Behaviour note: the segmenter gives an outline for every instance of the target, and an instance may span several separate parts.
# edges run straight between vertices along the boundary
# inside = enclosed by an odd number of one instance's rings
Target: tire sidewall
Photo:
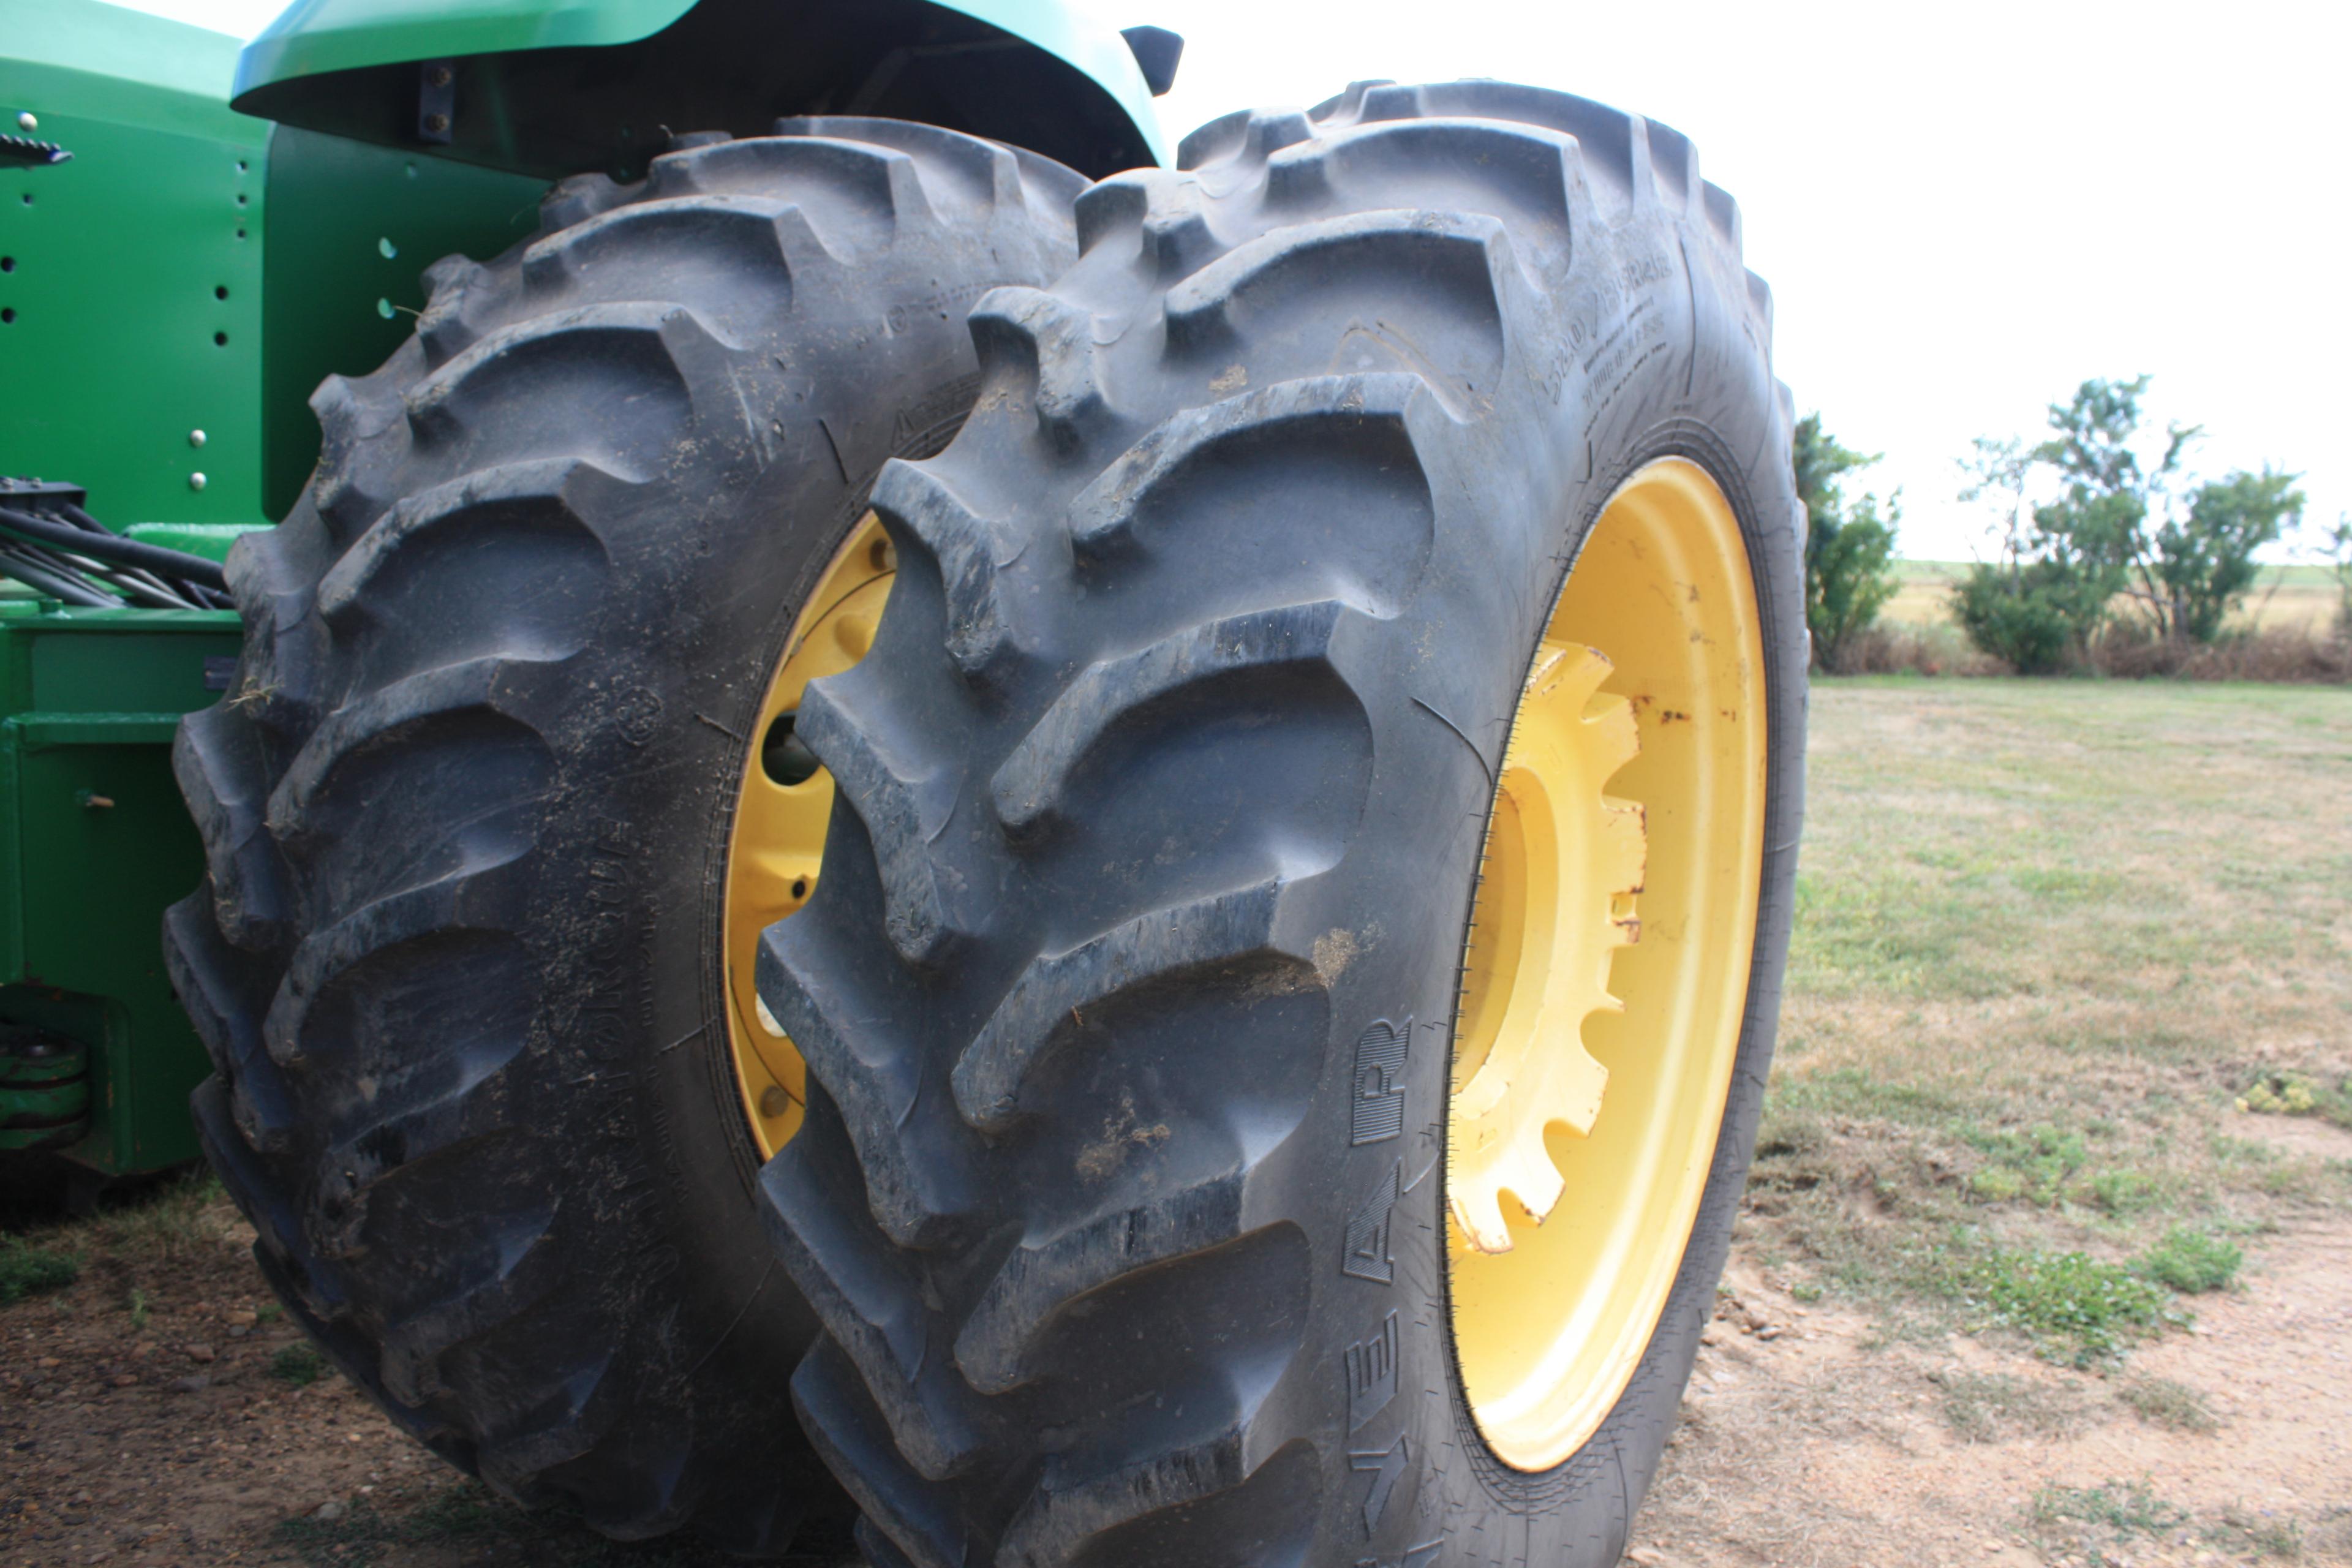
[[[1553,452],[1569,449],[1570,483],[1548,494],[1543,465],[1515,464],[1483,479],[1496,502],[1538,517],[1551,569],[1540,595],[1496,591],[1470,616],[1459,608],[1481,595],[1435,594],[1421,606],[1423,645],[1463,648],[1462,711],[1509,715],[1565,577],[1612,493],[1648,463],[1678,457],[1704,468],[1730,502],[1747,548],[1766,658],[1767,773],[1760,893],[1741,1033],[1706,1184],[1673,1286],[1636,1370],[1600,1427],[1575,1455],[1543,1473],[1514,1469],[1486,1445],[1470,1412],[1452,1341],[1443,1160],[1450,1056],[1446,1031],[1427,1022],[1452,1018],[1493,780],[1459,742],[1423,736],[1423,764],[1452,776],[1444,811],[1424,795],[1396,814],[1410,847],[1402,862],[1425,868],[1446,913],[1423,926],[1421,940],[1374,958],[1402,958],[1373,993],[1337,997],[1328,1058],[1352,1091],[1355,1040],[1377,1021],[1415,1016],[1405,1123],[1420,1139],[1391,1178],[1392,1147],[1350,1150],[1341,1164],[1349,1191],[1374,1195],[1385,1178],[1403,1187],[1391,1228],[1397,1291],[1349,1278],[1339,1282],[1328,1344],[1303,1354],[1348,1378],[1350,1351],[1370,1344],[1382,1311],[1402,1303],[1398,1423],[1370,1422],[1336,1445],[1350,1468],[1326,1523],[1339,1543],[1328,1562],[1370,1560],[1382,1567],[1529,1561],[1575,1566],[1616,1563],[1674,1426],[1738,1214],[1774,1043],[1793,893],[1795,838],[1801,816],[1804,680],[1801,535],[1786,458],[1787,428],[1737,264],[1715,252],[1702,229],[1654,208],[1591,243],[1559,303],[1583,342],[1633,341],[1632,374],[1572,382],[1552,422]],[[1408,1445],[1407,1464],[1377,1520],[1366,1523],[1380,1457],[1399,1437]],[[1374,878],[1401,875],[1394,844],[1370,867]],[[1381,842],[1379,779],[1364,837]],[[1580,289],[1596,271],[1634,286]],[[1368,889],[1367,909],[1387,901]]]

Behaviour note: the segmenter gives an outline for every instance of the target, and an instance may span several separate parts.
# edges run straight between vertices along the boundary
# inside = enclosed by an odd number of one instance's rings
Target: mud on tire
[[[1772,1040],[1801,801],[1804,636],[1786,400],[1769,373],[1769,296],[1740,263],[1738,210],[1666,128],[1563,95],[1482,83],[1418,89],[1364,83],[1316,110],[1229,116],[1186,142],[1183,172],[1118,175],[1078,198],[1079,265],[1047,289],[1000,289],[973,312],[984,382],[975,416],[939,458],[886,468],[874,495],[903,563],[873,653],[811,690],[803,732],[843,784],[814,901],[763,939],[761,992],[811,1062],[810,1121],[762,1174],[779,1255],[825,1326],[793,1385],[803,1422],[863,1510],[869,1556],[920,1568],[1614,1563],[1662,1449],[1723,1259]],[[1447,1039],[1482,828],[1531,647],[1581,541],[1621,481],[1666,456],[1704,467],[1738,512],[1758,591],[1769,700],[1762,904],[1737,1072],[1696,1227],[1640,1371],[1591,1441],[1542,1475],[1500,1464],[1471,1422],[1448,1342],[1442,1187]],[[1355,1140],[1356,1041],[1409,1018],[1398,1136]],[[1394,1397],[1350,1405],[1350,1361],[1394,1323]]]
[[[723,849],[753,717],[794,615],[886,458],[937,451],[966,414],[977,384],[964,312],[991,286],[1042,282],[1069,262],[1076,174],[1024,153],[919,125],[836,119],[782,122],[774,138],[687,137],[631,187],[587,175],[550,193],[539,237],[490,263],[439,262],[415,336],[376,373],[320,386],[323,458],[286,523],[240,542],[229,567],[247,643],[229,696],[184,723],[174,762],[208,850],[208,884],[167,916],[169,966],[219,1070],[194,1097],[206,1150],[257,1229],[264,1272],[343,1370],[421,1440],[516,1500],[565,1501],[606,1532],[640,1537],[690,1522],[744,1552],[780,1548],[804,1504],[838,1498],[784,1411],[783,1390],[815,1323],[763,1240],[751,1194],[757,1156],[730,1078],[719,956]]]

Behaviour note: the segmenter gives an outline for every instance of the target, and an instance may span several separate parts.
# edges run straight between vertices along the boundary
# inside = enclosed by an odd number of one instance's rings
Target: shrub
[[[1847,448],[1824,431],[1818,413],[1800,420],[1793,434],[1792,458],[1798,492],[1807,510],[1806,571],[1806,614],[1816,668],[1843,673],[1855,639],[1869,630],[1900,585],[1891,568],[1900,516],[1899,499],[1886,501],[1883,516],[1877,496],[1866,493],[1849,502],[1843,494],[1842,476],[1880,460]]]
[[[1954,618],[1975,647],[2022,675],[2056,674],[2074,665],[2105,616],[2113,583],[2058,561],[2042,560],[1995,564],[1977,563],[1954,588],[1951,605]]]
[[[2277,541],[2300,516],[2304,500],[2292,473],[2241,470],[2189,487],[2181,471],[2183,455],[2201,433],[2192,426],[2168,426],[2158,451],[2142,437],[2140,402],[2150,378],[2084,381],[2068,403],[2048,408],[2050,438],[2029,449],[2018,441],[1978,440],[1961,500],[1991,500],[2003,514],[2004,535],[1999,564],[1979,564],[1954,595],[1954,614],[1977,645],[2024,673],[2046,673],[2087,661],[2119,602],[2149,638],[2182,651],[2213,643],[2257,576],[2255,552]]]

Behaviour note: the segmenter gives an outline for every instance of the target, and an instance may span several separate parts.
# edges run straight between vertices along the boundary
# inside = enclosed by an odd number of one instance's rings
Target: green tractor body
[[[236,535],[285,516],[319,457],[310,394],[327,375],[363,374],[399,347],[425,303],[419,273],[443,255],[492,256],[530,234],[550,180],[591,170],[635,177],[677,130],[760,131],[779,115],[825,108],[935,121],[1035,148],[1096,174],[1161,158],[1164,149],[1141,68],[1118,36],[1086,25],[1057,0],[800,5],[743,0],[307,0],[243,49],[228,37],[92,0],[10,0],[0,61],[0,475],[69,483],[89,512],[132,539],[221,561]],[[0,1152],[48,1151],[100,1177],[162,1170],[197,1156],[185,1099],[207,1068],[203,1050],[166,985],[155,935],[163,909],[202,877],[203,855],[169,769],[177,717],[217,700],[234,667],[240,630],[232,610],[77,606],[11,580],[0,591]],[[731,76],[695,71],[712,58],[738,62]]]

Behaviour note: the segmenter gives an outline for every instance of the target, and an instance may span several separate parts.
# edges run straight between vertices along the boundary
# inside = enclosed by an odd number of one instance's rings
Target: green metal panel
[[[247,45],[236,67],[234,95],[289,79],[399,62],[549,47],[604,46],[638,41],[665,27],[692,8],[692,0],[295,0]]]
[[[306,400],[328,374],[359,374],[374,369],[408,337],[425,301],[420,275],[428,263],[454,252],[486,259],[534,232],[545,181],[281,126],[269,142],[267,188],[269,214],[263,281],[263,508],[274,519],[289,510],[317,461],[320,435]]]
[[[265,129],[230,109],[227,100],[240,43],[232,37],[94,0],[0,0],[0,67],[25,67],[47,79],[61,79],[81,114],[215,140],[257,139]],[[22,106],[11,104],[11,121]],[[44,130],[43,140],[59,140]]]
[[[236,55],[235,39],[86,0],[26,6],[0,0],[0,16],[29,11],[37,26],[0,35],[0,110],[35,114],[39,136],[68,147],[73,160],[47,167],[0,164],[0,472],[69,479],[89,489],[90,510],[111,524],[229,525],[283,516],[315,463],[319,436],[306,400],[325,375],[371,371],[402,342],[424,302],[420,272],[451,251],[488,258],[531,232],[542,181],[269,125],[223,107]]]
[[[263,147],[269,127],[223,107],[236,47],[232,38],[84,0],[8,5],[0,69],[0,115],[12,132],[21,112],[37,116],[38,136],[70,150],[72,160],[54,165],[0,164],[0,471],[69,479],[89,488],[91,510],[112,523],[252,521],[260,519],[261,435]]]
[[[462,160],[553,175],[592,169],[629,174],[660,146],[662,127],[754,132],[780,114],[845,111],[922,119],[1034,147],[1097,176],[1141,162],[1168,163],[1170,149],[1140,69],[1121,37],[1066,0],[299,0],[248,46],[238,66],[235,102],[244,110],[346,136],[423,148],[419,62],[455,60],[454,132],[430,150]],[[892,96],[892,79],[932,77],[931,92]],[[936,90],[951,75],[964,79],[964,92]]]
[[[196,1156],[185,1097],[208,1069],[203,1049],[169,991],[157,936],[163,910],[202,879],[203,852],[170,773],[169,742],[179,715],[215,700],[229,679],[239,640],[237,617],[226,612],[62,610],[47,600],[0,598],[0,1022],[36,1026],[77,1039],[90,1052],[90,1127],[68,1155],[107,1173],[155,1169]]]

